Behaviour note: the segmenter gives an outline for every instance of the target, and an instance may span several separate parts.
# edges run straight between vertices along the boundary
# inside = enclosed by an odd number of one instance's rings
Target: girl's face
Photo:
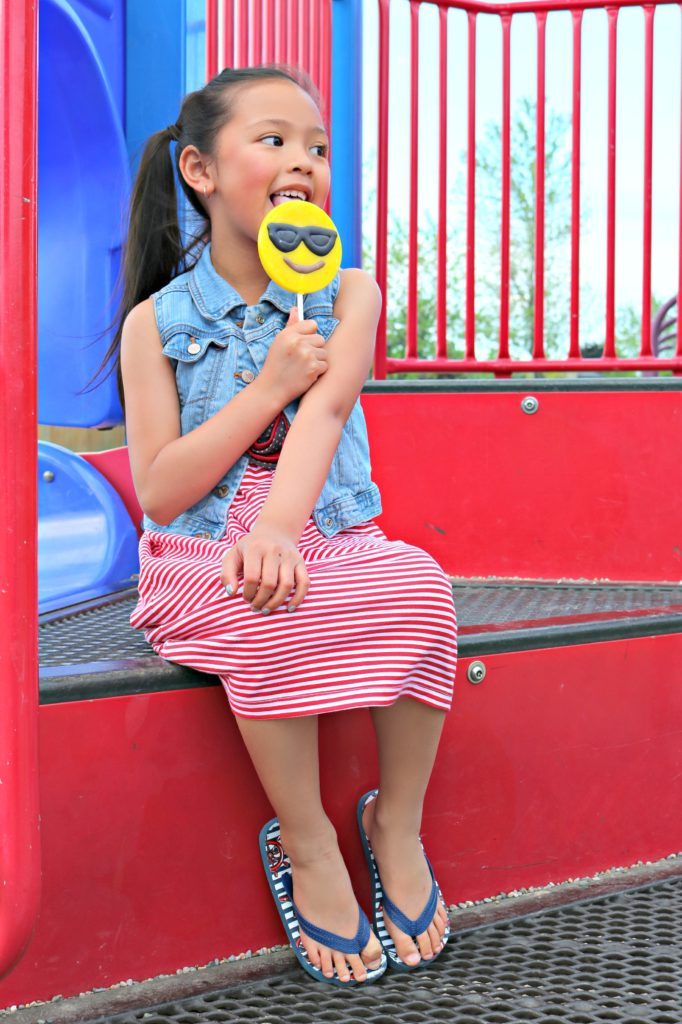
[[[233,116],[217,135],[215,157],[207,167],[212,183],[209,187],[209,209],[213,225],[216,217],[228,228],[255,240],[263,217],[275,206],[297,196],[320,206],[324,204],[330,185],[330,171],[328,159],[328,139],[317,105],[305,91],[292,82],[275,79],[239,87],[232,98]]]

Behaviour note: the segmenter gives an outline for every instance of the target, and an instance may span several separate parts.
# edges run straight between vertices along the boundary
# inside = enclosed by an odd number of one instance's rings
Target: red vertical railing
[[[579,331],[580,321],[580,177],[581,133],[581,37],[583,11],[577,10],[572,12],[573,34],[572,105],[572,144],[571,167],[571,266],[569,359],[580,359]]]
[[[0,543],[0,679],[2,711],[0,723],[0,978],[19,960],[34,930],[40,899],[40,847],[37,760],[38,756],[37,489],[37,295],[37,159],[36,155],[37,103],[37,4],[31,0],[14,0],[0,4],[0,44],[2,48],[0,99],[0,256],[3,268],[0,277],[0,379],[2,386],[0,449],[2,488]],[[21,340],[21,356],[17,358],[17,339]]]
[[[394,0],[394,5],[408,6],[410,30],[410,120],[409,149],[402,164],[410,168],[405,350],[403,357],[389,359],[386,350],[386,314],[382,311],[374,368],[377,380],[396,372],[491,372],[498,376],[531,371],[578,371],[586,368],[580,345],[581,193],[581,94],[583,11],[602,10],[606,16],[609,40],[604,56],[607,72],[606,190],[605,317],[602,356],[589,359],[589,371],[671,370],[682,374],[682,330],[678,330],[676,355],[660,359],[653,356],[651,335],[652,191],[654,100],[665,104],[669,98],[653,96],[654,10],[674,0],[530,0],[494,3],[483,0]],[[618,356],[616,343],[617,165],[616,138],[617,98],[618,16],[622,7],[637,7],[644,11],[644,128],[642,140],[644,175],[642,235],[642,309],[640,353],[635,357]],[[566,259],[566,277],[569,288],[568,352],[564,358],[547,355],[545,287],[546,183],[546,32],[549,15],[561,11],[571,12],[573,33],[566,36],[566,47],[572,46],[572,92],[570,254]],[[535,15],[537,44],[533,288],[532,358],[515,359],[510,355],[511,193],[511,129],[511,35],[514,16],[522,13]],[[477,17],[480,13],[499,18],[503,38],[499,58],[502,72],[500,132],[501,141],[499,252],[499,320],[496,358],[476,359],[476,97]],[[464,339],[447,337],[448,280],[447,275],[447,138],[447,82],[448,51],[447,16],[452,10],[466,13],[468,31],[467,126],[464,294],[460,298],[464,311]],[[430,52],[438,54],[438,143],[439,151],[437,266],[418,268],[418,184],[419,118],[429,97],[420,96],[419,79],[420,10],[426,5],[439,7],[439,45]],[[390,289],[387,239],[388,221],[389,21],[389,0],[378,0],[379,50],[376,277],[385,296]],[[419,283],[436,278],[436,341],[434,358],[419,355]],[[670,190],[680,191],[679,247],[682,253],[682,174],[679,182],[670,181]],[[448,343],[464,344],[462,358],[447,358]],[[679,268],[679,288],[682,295],[682,259]],[[679,154],[682,166],[682,115]]]

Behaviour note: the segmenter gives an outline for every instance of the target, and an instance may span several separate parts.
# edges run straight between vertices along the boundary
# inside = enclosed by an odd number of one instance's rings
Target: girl
[[[267,279],[255,242],[262,218],[273,206],[296,197],[323,206],[330,186],[328,140],[313,85],[300,71],[279,65],[240,70],[226,69],[183,102],[177,122],[148,139],[132,194],[122,310],[111,353],[120,341],[120,375],[133,480],[144,515],[140,552],[139,601],[130,619],[161,657],[219,675],[255,769],[277,814],[264,843],[283,852],[278,870],[270,860],[274,880],[288,879],[292,944],[305,967],[321,980],[354,985],[380,976],[390,955],[398,970],[426,965],[441,951],[448,934],[447,914],[419,839],[423,799],[452,692],[456,658],[456,622],[450,581],[433,558],[419,548],[388,538],[372,519],[382,511],[378,489],[371,479],[367,434],[359,396],[370,369],[381,300],[375,281],[359,269],[341,270],[329,287],[305,296],[305,320],[298,321],[294,296]],[[368,706],[376,729],[381,788],[361,798],[359,824],[370,862],[391,898],[376,899],[374,932],[359,907],[318,787],[317,715]],[[202,221],[191,246],[181,246],[173,165],[184,193]]]

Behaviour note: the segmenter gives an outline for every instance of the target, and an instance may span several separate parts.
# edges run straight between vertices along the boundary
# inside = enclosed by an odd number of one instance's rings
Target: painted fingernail
[[[229,597],[233,594],[234,590],[233,586],[231,584],[227,584],[225,587],[226,592]]]
[[[263,615],[269,615],[272,610],[272,609],[265,607],[261,610]]]
[[[294,612],[297,610],[297,606],[287,606],[287,611],[290,612]]]

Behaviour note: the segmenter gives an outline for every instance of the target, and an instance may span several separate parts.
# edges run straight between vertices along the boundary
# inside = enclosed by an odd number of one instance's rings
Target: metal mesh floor
[[[453,1024],[607,1024],[679,1024],[682,1019],[682,879],[677,878],[454,934],[444,952],[432,967],[407,975],[387,973],[371,987],[346,990],[313,981],[302,970],[143,1009],[92,1019],[87,1024],[200,1024],[219,1021],[234,1024],[333,1024],[410,1024],[446,1022]]]
[[[682,586],[668,586],[522,583],[455,583],[453,587],[460,636],[495,629],[519,630],[553,622],[564,623],[653,614],[678,614],[682,631]],[[138,597],[133,593],[93,607],[46,616],[39,626],[40,667],[48,667],[156,656],[140,632],[131,628],[129,619]]]

